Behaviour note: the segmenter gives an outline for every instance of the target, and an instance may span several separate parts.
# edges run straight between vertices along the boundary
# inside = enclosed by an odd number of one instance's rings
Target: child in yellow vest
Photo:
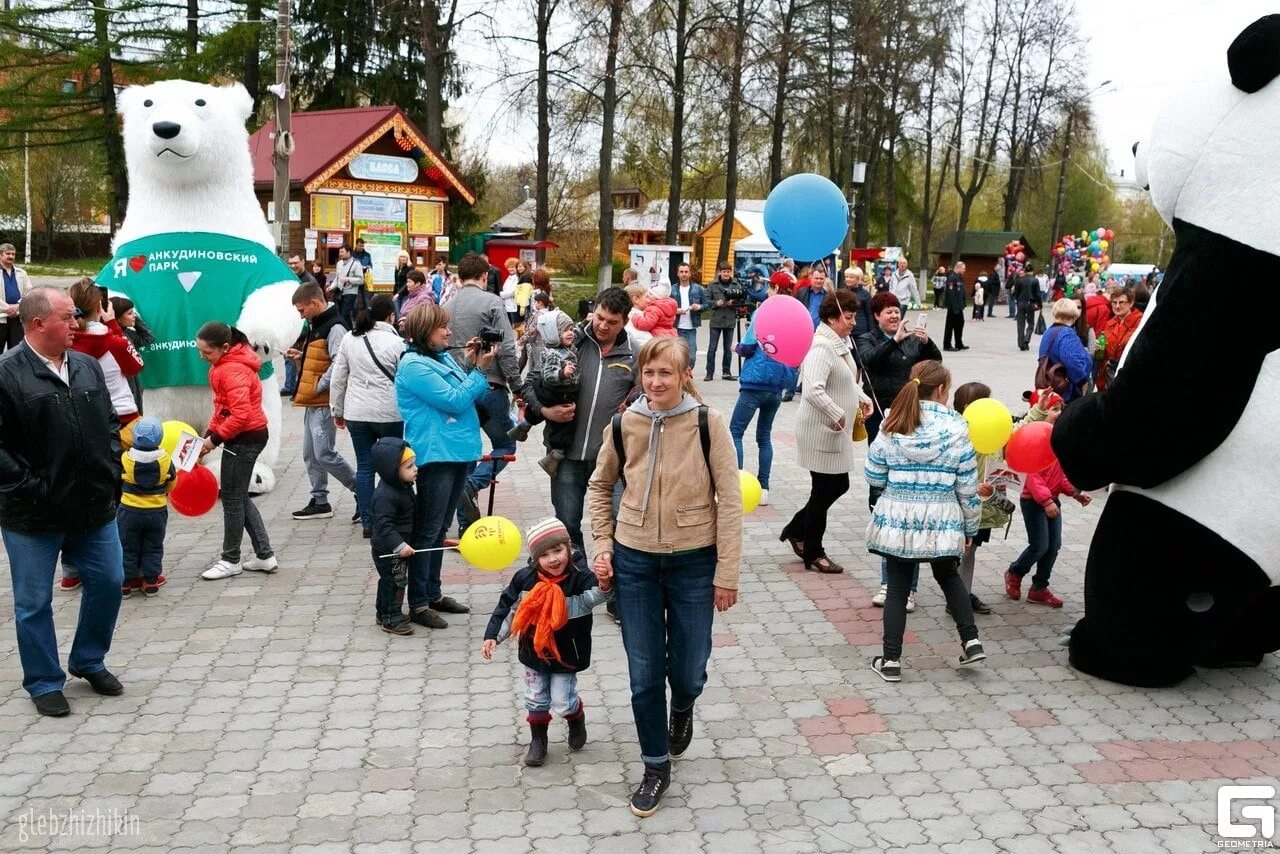
[[[163,429],[159,420],[150,417],[138,419],[133,425],[133,445],[122,454],[122,493],[117,522],[123,553],[124,575],[122,595],[127,598],[136,590],[141,590],[145,596],[155,595],[167,579],[161,574],[168,514],[167,497],[176,479],[176,471],[168,451],[160,447]]]

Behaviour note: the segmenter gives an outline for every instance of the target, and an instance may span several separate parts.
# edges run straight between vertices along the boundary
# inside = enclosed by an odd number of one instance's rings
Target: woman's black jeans
[[[913,578],[919,562],[887,557],[888,585],[883,617],[883,657],[887,660],[900,661],[907,616],[906,605]],[[959,557],[941,557],[929,561],[935,579],[941,588],[956,625],[962,644],[978,637],[968,592],[958,572]]]
[[[247,530],[256,557],[264,559],[274,555],[265,526],[257,507],[247,496],[257,458],[265,448],[265,444],[242,445],[236,444],[224,449],[221,461],[221,498],[224,516],[224,535],[221,559],[237,566],[240,562],[242,537]]]
[[[811,472],[811,492],[807,503],[793,517],[783,531],[783,538],[803,540],[804,546],[804,561],[812,561],[826,556],[823,540],[827,526],[827,517],[830,507],[850,489],[849,473],[831,474]]]

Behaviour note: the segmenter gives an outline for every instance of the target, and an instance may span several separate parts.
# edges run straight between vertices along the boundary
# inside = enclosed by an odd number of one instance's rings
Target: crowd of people
[[[682,263],[674,283],[633,273],[598,295],[589,315],[578,323],[556,307],[547,270],[513,262],[504,273],[481,255],[467,254],[452,273],[442,260],[429,276],[402,257],[392,294],[370,294],[360,247],[343,247],[329,277],[292,256],[302,334],[284,353],[293,405],[301,409],[310,501],[291,515],[300,524],[334,517],[330,475],[352,496],[352,520],[369,540],[375,576],[374,623],[391,636],[448,628],[447,615],[470,613],[471,605],[445,594],[440,573],[455,521],[459,534],[480,516],[480,496],[540,423],[552,515],[526,531],[527,563],[511,579],[491,615],[480,653],[489,660],[507,637],[516,640],[530,737],[525,764],[545,762],[552,713],[567,720],[571,750],[587,743],[586,715],[575,677],[590,665],[591,612],[606,603],[621,625],[643,772],[630,806],[639,817],[653,814],[694,734],[694,706],[705,685],[713,614],[735,606],[742,551],[744,438],[754,420],[762,503],[768,505],[775,419],[784,401],[800,398],[794,421],[795,462],[810,474],[810,492],[779,533],[809,571],[843,573],[826,549],[830,508],[850,489],[860,441],[868,444],[863,475],[870,489],[866,548],[882,559],[883,650],[870,665],[885,681],[900,681],[906,615],[914,609],[920,562],[928,562],[956,626],[962,667],[986,659],[974,617],[991,609],[971,592],[977,549],[1015,510],[994,458],[975,454],[960,410],[991,393],[981,382],[955,387],[941,351],[960,349],[966,291],[961,264],[942,281],[948,321],[943,350],[904,313],[924,300],[904,258],[879,278],[854,265],[832,278],[821,264],[796,274],[790,261],[742,286],[726,264],[707,287]],[[146,328],[128,301],[112,300],[87,278],[67,291],[24,285],[12,294],[5,274],[6,302],[26,339],[0,358],[0,524],[12,571],[23,682],[42,715],[68,714],[50,604],[55,568],[61,557],[64,588],[84,590],[68,671],[105,695],[124,690],[104,664],[123,597],[156,595],[164,581],[165,496],[174,482],[174,462],[161,446],[161,428],[128,383],[145,369]],[[203,429],[202,455],[219,454],[224,539],[220,553],[201,576],[212,582],[280,568],[265,522],[248,492],[253,468],[268,439],[258,355],[242,331],[212,320],[197,332],[196,347],[208,365],[212,415]],[[1112,288],[1104,319],[1092,294],[1056,301],[1042,348],[1048,380],[1026,419],[1053,419],[1065,400],[1105,383],[1140,317],[1129,290]],[[1025,480],[1019,498],[1029,546],[1005,571],[1006,593],[1018,600],[1023,577],[1035,569],[1027,601],[1058,607],[1048,581],[1061,541],[1061,495],[1088,501],[1053,467]],[[799,299],[813,319],[813,343],[798,370],[770,359],[755,339],[754,319],[735,343],[739,316],[768,299]],[[703,319],[709,326],[704,380],[737,381],[737,400],[729,418],[705,404],[694,382]],[[1093,355],[1077,321],[1092,308],[1098,328]],[[339,429],[351,436],[355,467],[337,450]],[[241,554],[246,532],[254,555]]]

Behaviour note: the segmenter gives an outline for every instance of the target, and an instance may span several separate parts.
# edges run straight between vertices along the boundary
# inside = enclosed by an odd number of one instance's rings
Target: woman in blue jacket
[[[759,453],[758,478],[763,490],[760,504],[769,505],[768,493],[773,454],[771,436],[774,419],[782,401],[784,392],[794,387],[797,371],[769,358],[757,343],[752,319],[741,342],[735,348],[738,354],[745,359],[740,372],[739,385],[740,393],[730,420],[730,430],[736,450],[739,469],[744,468],[743,436],[758,410],[759,414],[756,431],[756,441]],[[777,288],[770,284],[767,297],[772,298],[777,294]]]
[[[1071,385],[1059,393],[1065,403],[1083,395],[1090,379],[1093,366],[1092,358],[1076,333],[1074,326],[1080,315],[1079,305],[1073,300],[1064,298],[1056,301],[1052,306],[1053,324],[1043,335],[1039,350],[1039,358],[1048,358],[1048,365],[1062,364],[1065,368]]]
[[[448,353],[450,312],[439,305],[420,305],[404,320],[404,331],[409,343],[396,374],[395,387],[398,406],[404,421],[404,438],[416,454],[418,465],[417,496],[412,545],[417,550],[442,548],[449,522],[454,517],[470,465],[482,456],[481,431],[476,404],[490,391],[485,372],[494,360],[497,350],[482,351],[478,337],[466,343],[464,365],[460,366]],[[407,583],[411,622],[430,628],[448,627],[440,613],[467,613],[469,609],[441,592],[442,550],[415,554]]]

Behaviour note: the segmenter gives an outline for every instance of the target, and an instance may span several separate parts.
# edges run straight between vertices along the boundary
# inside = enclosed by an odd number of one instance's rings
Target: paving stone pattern
[[[171,517],[165,566],[170,579],[158,598],[125,600],[109,664],[127,686],[121,698],[99,698],[79,679],[69,683],[70,718],[40,719],[22,689],[9,600],[0,638],[0,850],[503,852],[785,852],[879,850],[966,852],[1023,851],[1206,851],[1216,849],[1215,793],[1222,782],[1275,783],[1280,771],[1280,667],[1272,657],[1258,670],[1201,673],[1173,690],[1138,690],[1086,678],[1071,669],[1057,639],[1081,614],[1082,574],[1090,536],[1102,504],[1065,507],[1064,549],[1052,585],[1067,605],[1056,611],[1003,599],[1000,574],[1024,543],[1021,523],[980,550],[976,589],[997,611],[977,621],[990,658],[982,668],[955,668],[959,645],[936,586],[926,572],[906,640],[904,681],[887,686],[867,666],[879,649],[878,560],[865,553],[866,487],[857,471],[852,491],[836,505],[827,548],[848,572],[837,577],[806,574],[777,533],[807,493],[808,475],[795,466],[791,425],[799,402],[783,405],[776,427],[772,503],[746,521],[740,605],[717,618],[708,687],[697,708],[697,734],[657,815],[638,821],[624,806],[641,773],[619,631],[600,613],[593,666],[580,680],[591,738],[585,750],[569,754],[564,723],[553,723],[549,764],[536,770],[520,766],[526,732],[517,689],[519,666],[509,644],[488,664],[479,655],[483,629],[508,573],[481,573],[448,556],[444,589],[474,609],[444,630],[392,638],[373,627],[374,576],[367,542],[349,521],[353,499],[336,493],[334,520],[295,523],[288,513],[306,503],[308,487],[300,456],[300,415],[288,411],[279,488],[259,502],[281,561],[280,572],[206,583],[197,574],[218,556],[221,516]],[[999,318],[965,326],[971,351],[947,355],[957,383],[983,379],[1014,409],[1034,370],[1034,357],[1015,352],[1013,321]],[[551,510],[535,436],[501,480],[496,510],[524,526]],[[127,815],[122,832],[41,832],[33,818],[71,814]],[[55,617],[66,656],[80,596],[56,592]],[[736,397],[735,383],[703,383],[708,402],[728,414]],[[748,468],[755,469],[753,433],[748,432]]]

